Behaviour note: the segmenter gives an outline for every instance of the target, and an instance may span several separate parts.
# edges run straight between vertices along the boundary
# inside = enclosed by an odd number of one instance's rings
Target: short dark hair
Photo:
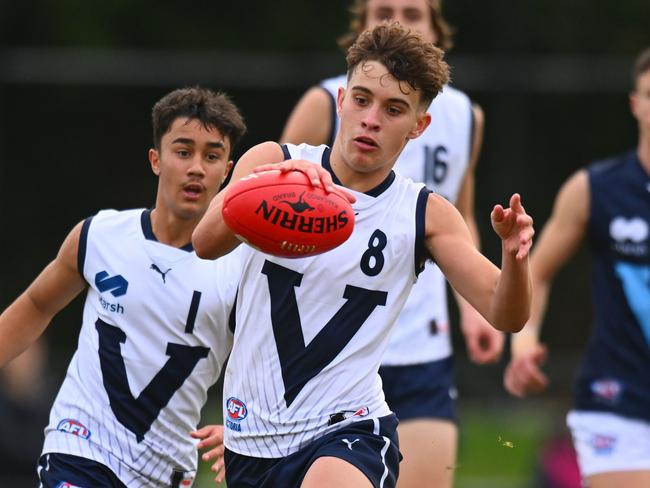
[[[449,82],[449,65],[443,60],[444,52],[425,40],[421,35],[402,26],[397,22],[379,24],[372,30],[363,32],[349,49],[346,59],[348,67],[348,80],[356,67],[370,61],[377,61],[383,64],[392,76],[398,80],[406,82],[414,89],[421,91],[420,104],[426,108],[442,89],[445,84]]]
[[[208,89],[196,86],[183,88],[172,91],[160,99],[154,106],[152,110],[153,140],[155,149],[160,149],[161,138],[168,131],[175,120],[180,117],[199,120],[206,129],[213,127],[229,138],[231,151],[246,132],[245,122],[238,109],[226,94],[219,92],[214,92]]]
[[[349,9],[351,15],[349,31],[338,39],[338,44],[345,52],[354,43],[367,24],[368,8],[367,9],[368,0],[354,0]],[[444,18],[442,14],[442,0],[426,0],[429,10],[431,18],[431,23],[436,36],[435,46],[447,51],[453,47],[452,34],[453,36],[453,30]]]
[[[639,77],[645,73],[650,70],[650,48],[646,48],[638,55],[634,63],[632,71],[632,91],[636,90],[636,85]]]

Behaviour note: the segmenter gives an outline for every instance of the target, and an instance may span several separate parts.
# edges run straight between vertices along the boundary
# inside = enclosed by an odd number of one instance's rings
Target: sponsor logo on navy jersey
[[[61,483],[57,484],[55,488],[82,488],[80,487],[72,484],[68,482],[59,482]]]
[[[594,451],[597,455],[606,455],[611,454],[615,446],[617,439],[611,436],[597,434],[592,437],[591,444]]]
[[[247,417],[248,410],[244,402],[234,397],[229,397],[226,403],[227,418],[226,421],[226,427],[236,431],[241,432],[241,426],[239,423]]]
[[[591,390],[595,397],[596,401],[612,405],[616,404],[619,402],[623,389],[622,385],[618,380],[612,379],[603,379],[594,381],[591,385]]]
[[[88,439],[92,436],[90,430],[77,420],[71,419],[62,419],[57,426],[58,431],[64,432],[80,437],[84,439]]]
[[[648,252],[648,246],[647,242],[650,232],[650,228],[647,222],[643,219],[639,217],[635,217],[628,219],[618,216],[611,221],[609,228],[610,235],[615,242],[612,243],[614,250],[623,255],[630,256],[645,256]]]

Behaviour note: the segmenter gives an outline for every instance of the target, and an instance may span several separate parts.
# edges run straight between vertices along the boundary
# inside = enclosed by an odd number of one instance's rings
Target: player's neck
[[[639,160],[644,168],[649,175],[650,173],[650,134],[641,134],[639,139],[639,143],[637,153]]]
[[[389,175],[393,165],[385,165],[372,172],[362,172],[356,171],[345,162],[339,146],[335,142],[330,157],[330,163],[332,170],[343,186],[349,189],[364,193],[369,191],[381,184]]]
[[[152,230],[158,242],[174,247],[180,248],[191,242],[192,233],[199,220],[190,220],[180,219],[171,212],[167,211],[163,207],[156,206],[150,214]]]

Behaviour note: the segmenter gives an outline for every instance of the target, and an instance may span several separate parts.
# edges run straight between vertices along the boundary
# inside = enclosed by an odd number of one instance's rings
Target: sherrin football
[[[295,258],[315,255],[331,250],[346,241],[352,233],[354,226],[354,212],[346,197],[337,190],[327,193],[324,189],[312,186],[307,176],[299,171],[282,172],[275,170],[252,174],[231,185],[227,191],[223,202],[222,213],[225,222],[238,238],[263,252],[277,256]]]

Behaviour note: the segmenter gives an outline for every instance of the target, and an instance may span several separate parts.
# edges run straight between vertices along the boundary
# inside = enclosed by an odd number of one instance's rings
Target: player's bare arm
[[[85,283],[77,268],[77,254],[81,230],[83,223],[78,223],[64,241],[56,257],[29,286],[0,316],[0,367],[20,354],[42,334],[54,316],[85,288]]]
[[[295,106],[285,126],[280,139],[281,143],[287,142],[296,144],[305,143],[316,146],[328,143],[329,135],[331,131],[331,103],[330,96],[322,87],[313,87],[307,91]]]
[[[433,194],[428,197],[425,238],[428,251],[443,271],[453,287],[496,328],[504,331],[515,332],[521,329],[528,318],[530,308],[531,290],[528,261],[528,253],[534,232],[531,218],[524,211],[518,195],[513,195],[510,201],[510,208],[505,209],[499,205],[495,206],[491,214],[493,228],[502,240],[502,267],[501,271],[476,249],[472,241],[470,233],[457,210],[442,197]]]
[[[587,171],[581,170],[573,175],[563,186],[557,196],[551,216],[542,231],[531,257],[531,272],[534,292],[531,309],[531,317],[523,330],[512,337],[512,359],[504,374],[504,385],[511,394],[522,397],[527,394],[540,392],[546,388],[548,380],[541,368],[546,358],[546,348],[539,341],[539,335],[547,304],[551,283],[556,273],[573,255],[584,237],[589,216],[589,189]]]

